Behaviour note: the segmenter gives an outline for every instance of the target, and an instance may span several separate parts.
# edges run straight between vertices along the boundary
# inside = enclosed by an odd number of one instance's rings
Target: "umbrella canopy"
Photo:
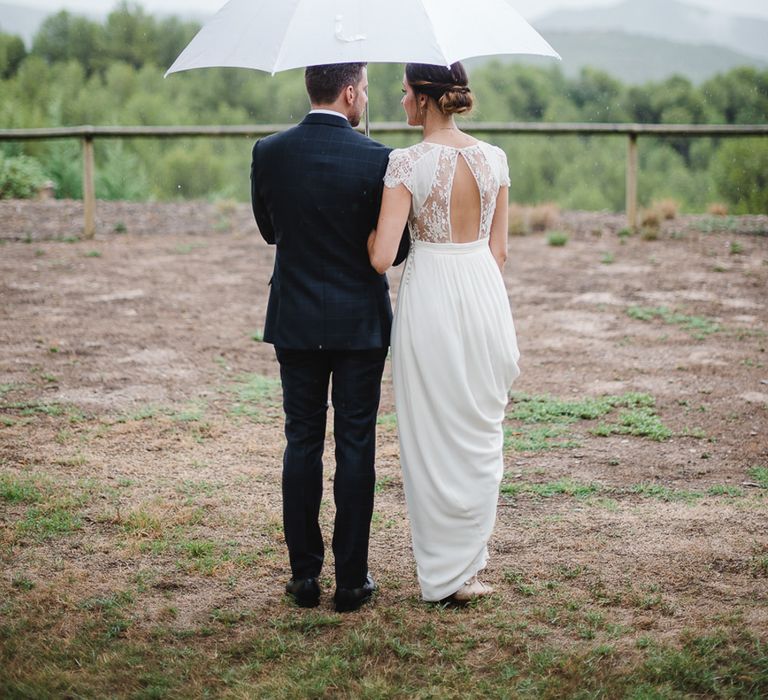
[[[272,73],[312,65],[349,62],[394,63],[412,62],[445,65],[470,57],[509,54],[559,56],[506,0],[230,0],[200,31],[180,55],[166,74],[204,67],[238,67],[256,69]]]

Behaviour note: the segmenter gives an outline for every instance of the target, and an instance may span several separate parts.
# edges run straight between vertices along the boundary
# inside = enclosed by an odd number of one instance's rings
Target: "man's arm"
[[[254,145],[252,153],[251,176],[251,189],[252,207],[254,215],[260,234],[268,244],[275,244],[275,234],[264,202],[258,189],[257,178],[257,154],[259,142]]]
[[[410,236],[407,222],[393,263],[393,267],[399,265],[407,258],[410,248]]]

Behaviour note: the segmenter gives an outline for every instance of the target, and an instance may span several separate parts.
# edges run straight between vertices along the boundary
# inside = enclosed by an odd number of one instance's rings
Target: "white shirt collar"
[[[331,115],[343,118],[348,121],[347,116],[341,113],[334,110],[322,109],[312,109],[308,114],[324,114]]]

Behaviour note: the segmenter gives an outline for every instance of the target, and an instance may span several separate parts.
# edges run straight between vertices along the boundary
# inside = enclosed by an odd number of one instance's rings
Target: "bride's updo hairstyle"
[[[468,86],[468,77],[465,69],[459,61],[448,67],[436,65],[409,63],[405,69],[406,80],[416,94],[423,94],[434,100],[440,110],[444,115],[463,114],[470,112],[473,106],[474,99]]]

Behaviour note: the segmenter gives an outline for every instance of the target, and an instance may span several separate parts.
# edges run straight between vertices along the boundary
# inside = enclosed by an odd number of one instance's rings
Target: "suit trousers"
[[[337,587],[354,588],[362,586],[368,571],[368,545],[374,498],[376,421],[380,397],[380,385],[388,349],[354,350],[295,350],[275,347],[275,352],[280,366],[287,446],[284,453],[282,483],[284,531],[293,578],[319,577],[324,557],[324,544],[318,519],[323,489],[323,455],[328,404],[328,389],[332,379],[331,397],[334,409],[335,460],[334,493],[336,512],[332,544]]]

